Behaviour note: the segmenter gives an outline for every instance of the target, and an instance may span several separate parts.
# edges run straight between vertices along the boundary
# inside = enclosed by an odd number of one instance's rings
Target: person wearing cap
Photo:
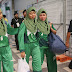
[[[23,16],[25,17],[21,18],[24,20],[25,18],[27,13],[26,12],[26,8],[23,12]]]
[[[22,18],[19,18],[18,13],[16,10],[14,13],[14,17],[11,22],[11,27],[18,28],[22,22]],[[18,34],[16,34],[15,37],[15,39],[17,50],[19,50],[18,39],[17,40]]]

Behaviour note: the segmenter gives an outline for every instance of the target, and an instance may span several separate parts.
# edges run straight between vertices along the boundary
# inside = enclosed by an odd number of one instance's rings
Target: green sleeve
[[[18,33],[18,28],[12,28],[8,23],[7,25],[7,33],[11,35],[19,34]]]
[[[19,44],[19,48],[20,52],[25,51],[24,44],[24,37],[25,29],[25,25],[26,24],[22,23],[19,28],[18,39]]]
[[[52,23],[52,27],[55,31],[56,30],[53,25]]]

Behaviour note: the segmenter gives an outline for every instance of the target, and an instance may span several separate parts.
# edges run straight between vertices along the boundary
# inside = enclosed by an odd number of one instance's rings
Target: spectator
[[[14,17],[11,22],[11,27],[18,28],[22,22],[22,20],[23,19],[19,18],[18,13],[16,10],[14,13]],[[17,40],[18,34],[16,34],[15,37],[15,39],[17,50],[19,50],[18,39]]]

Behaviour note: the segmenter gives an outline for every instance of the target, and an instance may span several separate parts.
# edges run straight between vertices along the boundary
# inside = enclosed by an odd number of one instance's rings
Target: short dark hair
[[[6,15],[3,15],[4,18],[6,18]]]
[[[26,12],[26,8],[23,12],[23,13]]]
[[[14,11],[14,15],[18,14],[18,12],[16,11]]]

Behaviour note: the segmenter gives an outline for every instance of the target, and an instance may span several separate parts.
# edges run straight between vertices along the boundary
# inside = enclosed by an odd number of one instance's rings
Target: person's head
[[[47,18],[47,14],[45,10],[41,8],[38,12],[37,15],[38,15],[38,19],[42,21],[45,21]]]
[[[0,9],[0,20],[1,20],[3,16],[1,8]]]
[[[26,17],[27,12],[26,14],[26,8],[23,12],[23,16]]]
[[[48,35],[50,32],[50,26],[47,19],[47,15],[46,11],[42,8],[38,11],[37,15],[38,19],[37,17],[37,27],[41,33],[42,32],[44,34]]]
[[[14,17],[17,18],[18,18],[18,12],[16,10],[14,13]]]
[[[30,7],[27,11],[27,16],[31,19],[35,19],[36,17],[36,9],[34,7]]]
[[[6,15],[3,15],[3,18],[6,18]]]
[[[35,19],[36,15],[36,13],[34,9],[33,10],[29,12],[29,18],[31,19]]]

